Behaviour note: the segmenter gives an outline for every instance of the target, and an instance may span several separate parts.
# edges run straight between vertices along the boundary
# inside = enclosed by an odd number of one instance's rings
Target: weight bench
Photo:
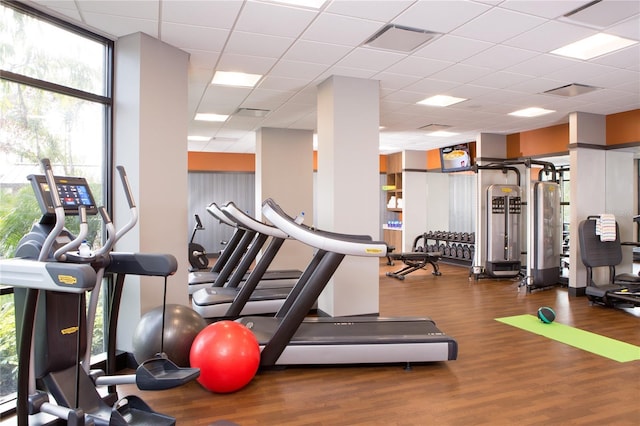
[[[440,276],[439,266],[437,263],[441,258],[441,253],[439,252],[411,251],[413,252],[397,253],[389,253],[387,256],[389,263],[387,264],[393,264],[393,260],[401,260],[406,266],[394,272],[387,272],[385,275],[400,280],[404,280],[405,276],[417,270],[422,269],[429,263],[433,268],[432,274],[436,276]]]

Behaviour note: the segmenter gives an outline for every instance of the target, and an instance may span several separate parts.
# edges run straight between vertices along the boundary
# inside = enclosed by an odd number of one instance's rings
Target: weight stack
[[[521,204],[521,189],[515,185],[508,185],[494,184],[487,187],[487,257],[484,271],[490,276],[498,278],[518,277],[521,268],[520,249],[520,221],[522,209]]]
[[[532,196],[534,205],[533,240],[533,259],[531,271],[533,282],[529,287],[547,287],[557,284],[560,278],[560,255],[562,251],[562,219],[560,209],[560,186],[554,182],[535,182],[532,188]]]

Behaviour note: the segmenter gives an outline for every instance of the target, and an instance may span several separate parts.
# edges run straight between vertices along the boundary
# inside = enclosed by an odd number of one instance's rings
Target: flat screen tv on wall
[[[440,155],[442,172],[454,172],[470,170],[472,165],[472,158],[469,143],[461,143],[452,146],[440,148]]]

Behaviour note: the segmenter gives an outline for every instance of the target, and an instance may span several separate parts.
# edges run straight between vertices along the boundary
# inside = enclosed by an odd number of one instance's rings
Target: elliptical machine
[[[118,169],[130,209],[132,219],[117,233],[104,207],[97,208],[86,179],[71,177],[54,177],[50,163],[45,158],[42,162],[45,176],[33,175],[29,177],[43,213],[42,218],[20,242],[15,258],[0,260],[0,282],[15,287],[16,324],[19,349],[17,411],[18,426],[48,422],[56,418],[66,420],[68,425],[175,425],[175,418],[154,411],[138,396],[117,397],[116,385],[135,383],[142,390],[160,390],[179,386],[197,378],[200,369],[178,367],[161,354],[140,364],[135,374],[112,376],[115,372],[115,341],[118,310],[126,274],[161,276],[166,278],[178,269],[175,257],[165,254],[119,253],[111,251],[116,242],[137,223],[137,210],[124,168]],[[107,341],[107,372],[90,370],[90,349],[99,291],[104,274],[116,274],[113,296],[109,310]],[[87,214],[101,214],[107,230],[107,240],[101,249],[88,254],[78,250],[88,231]],[[65,216],[79,214],[81,231],[74,237],[65,227]],[[97,386],[106,386],[106,392],[98,392]],[[91,295],[88,307],[85,296],[89,291]]]

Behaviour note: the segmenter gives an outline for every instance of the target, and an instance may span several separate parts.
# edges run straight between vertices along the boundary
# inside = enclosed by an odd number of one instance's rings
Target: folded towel
[[[603,242],[615,241],[617,237],[616,234],[616,224],[615,215],[611,214],[600,214],[596,221],[596,227],[595,231],[596,235],[600,236],[600,240]]]

